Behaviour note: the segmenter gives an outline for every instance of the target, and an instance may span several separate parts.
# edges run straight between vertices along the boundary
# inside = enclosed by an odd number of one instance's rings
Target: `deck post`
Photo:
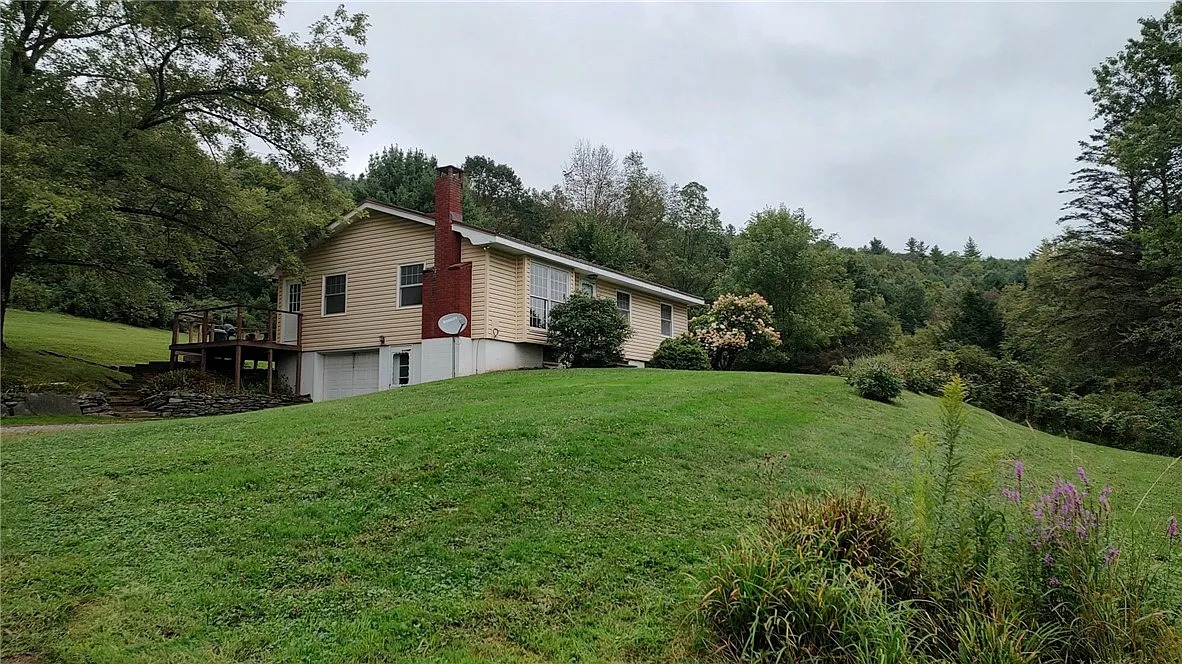
[[[243,324],[243,308],[241,304],[237,305],[236,318],[236,327],[235,334],[236,340],[240,340],[244,337]]]
[[[267,391],[268,395],[272,394],[273,386],[274,362],[273,349],[269,348],[267,350],[267,360],[268,364],[267,373]]]
[[[200,370],[204,373],[207,369],[207,349],[202,347],[201,351]]]
[[[242,352],[242,346],[236,342],[235,347],[235,362],[234,373],[235,389],[240,391],[241,387]]]
[[[302,396],[301,388],[302,368],[302,312],[296,312],[296,319],[297,333],[296,338],[296,373],[295,396]]]
[[[302,360],[302,352],[298,351],[296,353],[296,361],[295,384],[294,389],[296,397],[301,396]]]

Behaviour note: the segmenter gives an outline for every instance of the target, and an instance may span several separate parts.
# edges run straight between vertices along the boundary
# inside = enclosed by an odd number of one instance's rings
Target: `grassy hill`
[[[5,340],[10,349],[4,351],[0,367],[3,383],[41,384],[63,382],[82,387],[100,387],[112,380],[126,378],[123,374],[81,360],[109,366],[168,359],[168,347],[171,340],[171,331],[141,328],[54,313],[10,310],[6,313]],[[65,358],[37,353],[43,349],[72,357]]]
[[[862,486],[886,496],[906,461],[910,434],[936,426],[937,401],[907,394],[897,406],[865,401],[833,377],[735,373],[569,370],[501,373],[418,386],[341,401],[217,418],[146,423],[61,434],[33,434],[5,440],[2,461],[3,651],[80,661],[394,660],[679,660],[695,656],[688,616],[700,590],[692,575],[702,572],[715,550],[755,522],[767,493]],[[1128,523],[1158,526],[1181,505],[1182,464],[1162,476],[1170,460],[1070,441],[1037,432],[974,409],[966,430],[968,446],[979,461],[993,452],[1026,460],[1028,472],[1067,474],[1081,464],[1095,480],[1116,485],[1113,501]],[[787,458],[769,475],[766,457]],[[1135,519],[1128,515],[1156,481]]]

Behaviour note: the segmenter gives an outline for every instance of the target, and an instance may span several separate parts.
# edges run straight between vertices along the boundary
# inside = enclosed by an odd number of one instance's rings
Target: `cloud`
[[[480,153],[512,165],[528,185],[543,189],[559,181],[564,161],[577,140],[605,143],[622,155],[635,148],[672,181],[704,183],[726,222],[741,226],[752,212],[781,202],[805,209],[820,227],[839,235],[843,244],[860,246],[875,235],[898,249],[910,235],[952,251],[971,234],[986,253],[1019,257],[1053,234],[1076,154],[1091,125],[1091,69],[1137,33],[1137,17],[1164,13],[1167,4],[757,4],[711,5],[359,3],[348,8],[370,14],[370,76],[361,85],[377,123],[366,135],[347,134],[350,172],[361,171],[369,154],[391,144],[422,148],[449,163]],[[289,4],[283,28],[298,30],[335,6],[327,3]]]

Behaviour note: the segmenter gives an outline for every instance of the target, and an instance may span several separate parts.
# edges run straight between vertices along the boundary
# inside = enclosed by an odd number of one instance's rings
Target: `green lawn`
[[[730,542],[757,519],[771,484],[761,479],[764,455],[788,455],[773,484],[778,491],[863,487],[885,496],[905,463],[909,435],[936,425],[937,400],[908,394],[895,406],[859,399],[836,377],[639,370],[510,372],[429,384],[340,401],[216,418],[158,422],[5,439],[2,458],[3,652],[67,661],[298,661],[677,660],[694,657],[689,615],[698,593],[696,581],[717,546]],[[974,409],[966,430],[968,447],[980,461],[992,450],[1024,459],[1030,473],[1070,473],[1080,464],[1098,481],[1116,484],[1113,501],[1127,522],[1160,528],[1182,501],[1182,463],[1162,477],[1169,459],[1069,441],[1037,432]],[[1161,478],[1135,520],[1127,517],[1151,483]]]
[[[79,387],[99,387],[126,376],[105,368],[71,359],[39,354],[37,350],[47,350],[104,365],[125,365],[156,360],[167,360],[171,331],[141,328],[47,312],[32,312],[10,309],[6,314],[4,335],[9,349],[5,350],[0,365],[4,383],[43,384],[57,382],[69,383]]]

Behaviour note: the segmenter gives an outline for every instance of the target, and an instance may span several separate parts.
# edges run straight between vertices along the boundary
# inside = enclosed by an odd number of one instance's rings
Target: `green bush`
[[[893,594],[894,581],[911,575],[911,559],[898,544],[892,531],[889,508],[862,494],[793,498],[774,506],[762,530],[742,539],[735,547],[724,550],[715,573],[703,584],[705,588],[699,610],[711,648],[742,661],[757,660],[835,662],[908,661],[915,646],[908,637],[908,620],[912,611]]]
[[[899,370],[901,371],[905,389],[918,394],[940,395],[945,385],[952,380],[955,373],[945,367],[949,366],[938,357],[929,357],[916,361],[900,363]]]
[[[1174,456],[1182,455],[1182,408],[1175,404],[1169,395],[1174,391],[1168,390],[1142,395],[1130,392],[1121,392],[1052,398],[1043,402],[1039,415],[1039,421],[1043,428],[1079,439],[1139,451]]]
[[[683,335],[679,337],[664,339],[647,365],[652,368],[688,370],[710,370],[709,357],[705,349],[699,341],[687,335]]]
[[[576,293],[567,302],[559,304],[551,310],[548,325],[548,342],[553,346],[562,362],[568,366],[578,368],[588,368],[617,366],[623,363],[622,346],[631,333],[629,323],[620,312],[615,302]]]
[[[1166,389],[1139,394],[1127,385],[1107,385],[1105,391],[1081,396],[1063,393],[1062,380],[1038,374],[1015,360],[995,357],[975,346],[962,346],[954,351],[908,349],[897,354],[873,358],[890,366],[902,376],[905,388],[916,393],[939,395],[944,384],[954,375],[961,375],[966,382],[969,402],[996,414],[1049,432],[1119,448],[1173,456],[1182,455],[1182,391]],[[841,373],[849,378],[852,370],[847,365]]]
[[[156,375],[146,379],[140,390],[142,394],[157,394],[162,392],[178,390],[194,392],[204,394],[217,394],[229,391],[233,388],[228,380],[215,374],[194,369],[178,369]]]
[[[903,388],[903,380],[893,368],[880,358],[861,358],[849,364],[843,370],[847,383],[853,387],[859,395],[865,398],[889,403],[901,393]]]

